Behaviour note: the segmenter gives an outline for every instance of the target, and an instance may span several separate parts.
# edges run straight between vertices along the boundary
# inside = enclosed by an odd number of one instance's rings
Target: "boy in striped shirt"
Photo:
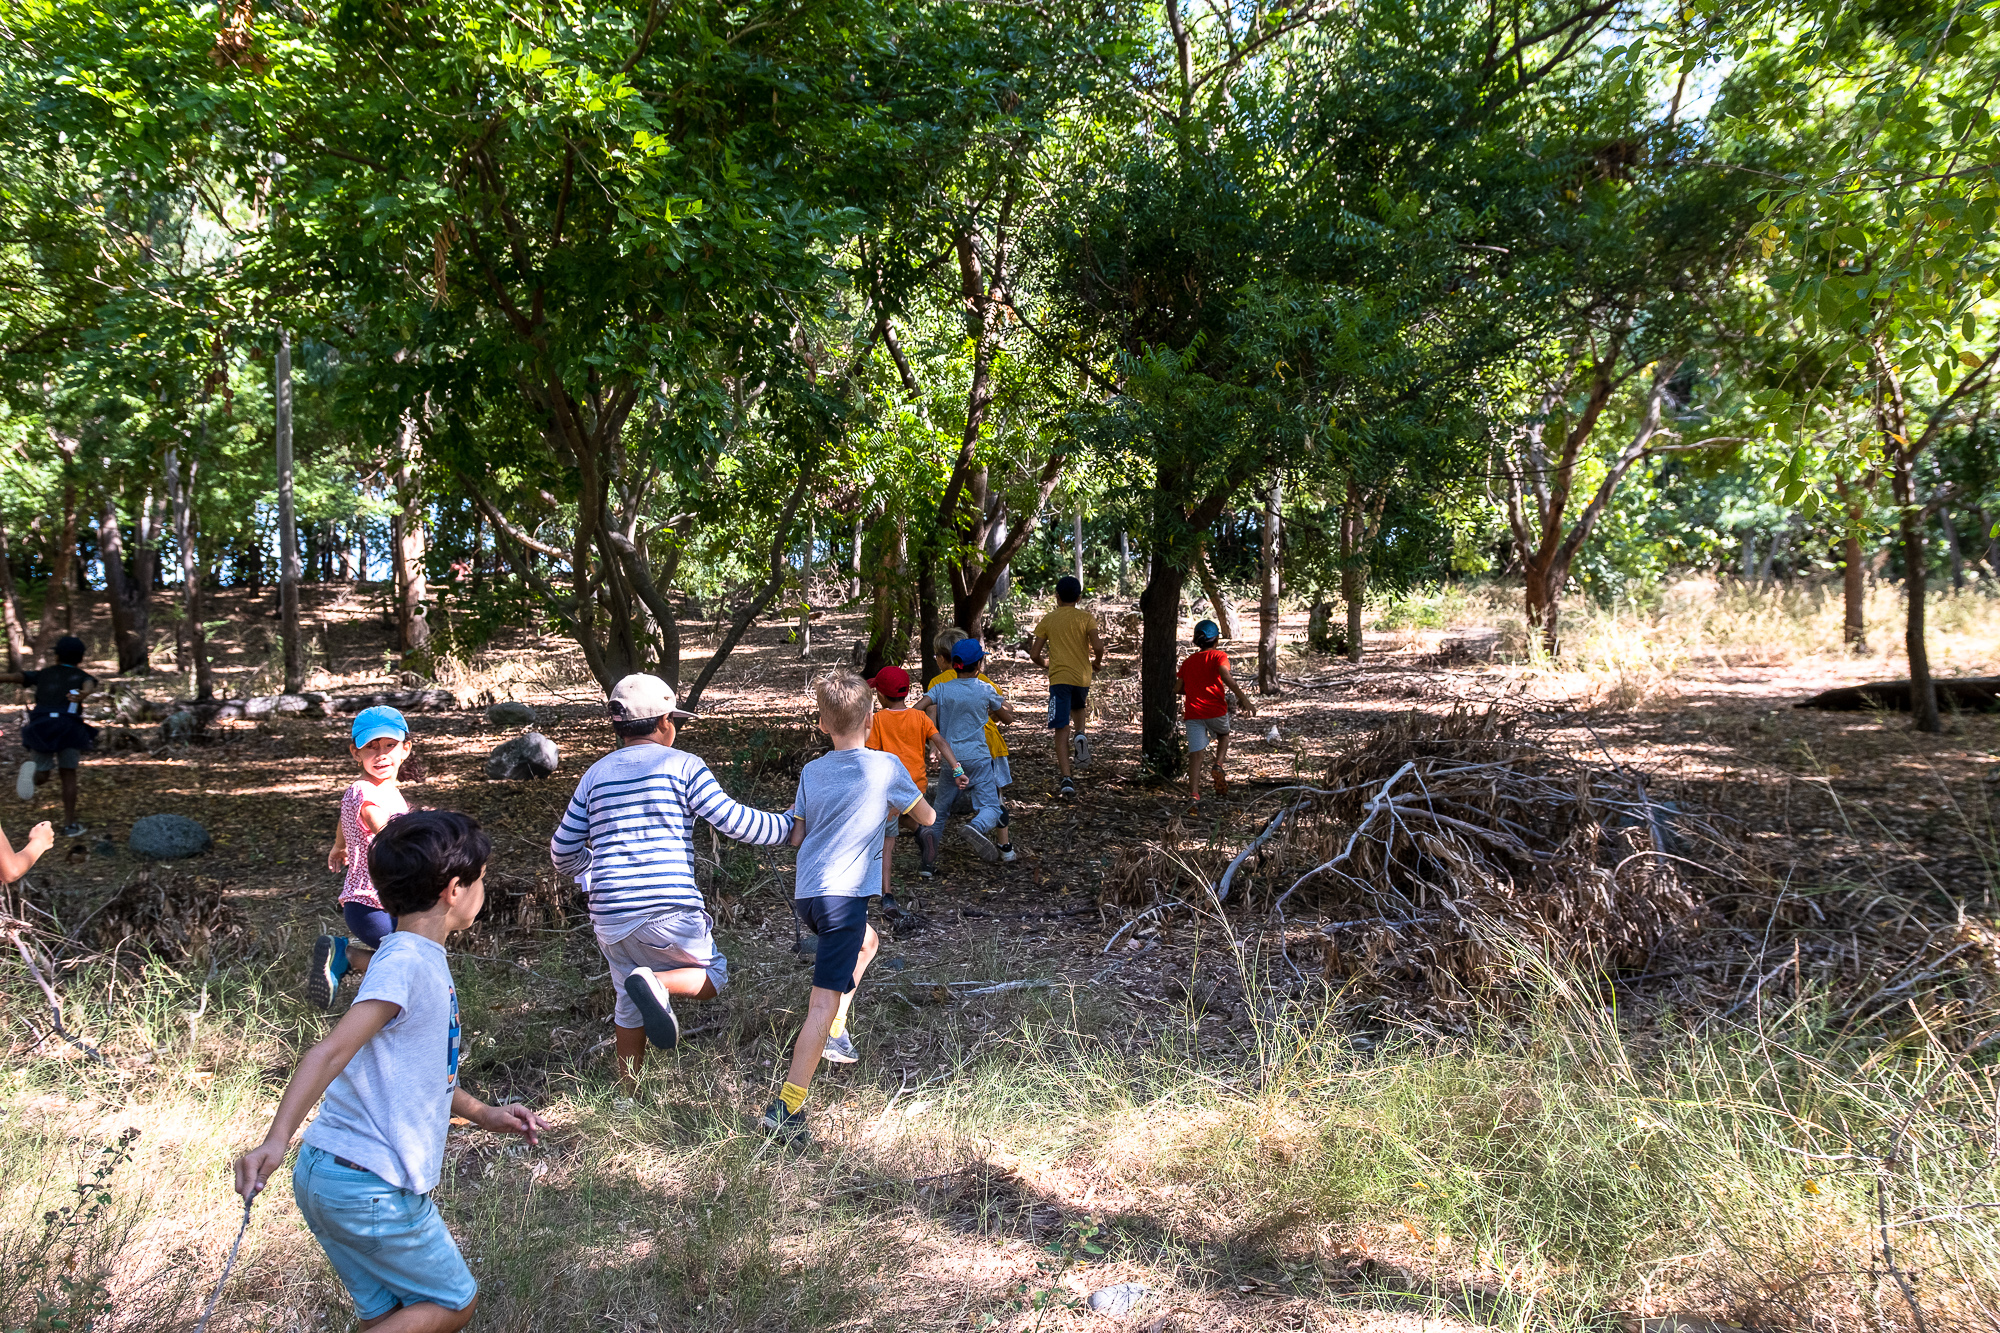
[[[622,747],[594,763],[579,783],[549,846],[556,870],[575,877],[584,893],[597,941],[611,970],[617,994],[613,1016],[618,1072],[628,1092],[635,1089],[648,1042],[665,1050],[677,1045],[680,1029],[670,998],[711,999],[727,981],[727,959],[719,952],[693,871],[691,838],[696,815],[737,841],[761,845],[783,844],[792,832],[791,816],[744,807],[723,792],[704,760],[674,747],[678,724],[695,716],[678,708],[676,692],[658,677],[638,673],[621,679],[611,692],[606,707]]]

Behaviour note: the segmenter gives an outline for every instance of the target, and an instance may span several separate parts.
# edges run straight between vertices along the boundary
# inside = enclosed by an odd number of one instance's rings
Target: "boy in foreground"
[[[866,745],[869,749],[888,753],[900,760],[919,790],[928,790],[928,750],[937,751],[941,766],[950,765],[955,783],[962,790],[969,782],[932,718],[925,711],[909,708],[908,696],[913,684],[907,672],[898,666],[884,666],[869,681],[881,704],[869,723]],[[884,825],[881,886],[884,916],[892,916],[897,911],[891,879],[895,843],[900,825],[907,823],[917,831],[921,857],[919,876],[929,880],[935,873],[936,844],[925,829],[919,829],[907,815],[891,815]]]
[[[967,780],[959,791],[946,791],[941,783],[933,790],[940,819],[946,818],[961,801],[970,800],[975,810],[969,822],[958,827],[961,837],[987,862],[1018,860],[1008,832],[1008,816],[1000,802],[995,761],[984,754],[984,728],[991,718],[1009,724],[1016,718],[993,686],[979,678],[985,650],[978,640],[965,637],[953,646],[954,678],[934,685],[926,698],[926,709],[958,759]],[[937,830],[932,830],[931,844],[937,846]]]
[[[935,813],[901,761],[889,753],[865,748],[873,702],[869,684],[851,671],[839,670],[818,681],[819,729],[831,739],[834,749],[802,767],[793,812],[791,839],[797,849],[794,914],[817,938],[809,1010],[794,1047],[785,1083],[758,1123],[789,1141],[806,1133],[803,1106],[820,1059],[853,1063],[858,1057],[845,1027],[854,991],[880,943],[868,920],[868,905],[879,881],[883,821],[907,814],[921,827],[934,823]]]
[[[1178,668],[1177,692],[1184,696],[1184,718],[1189,756],[1190,801],[1199,803],[1199,755],[1213,743],[1212,776],[1216,796],[1227,795],[1227,783],[1223,769],[1231,728],[1225,690],[1234,697],[1238,711],[1254,717],[1254,707],[1232,677],[1228,655],[1218,648],[1220,629],[1214,621],[1203,619],[1192,629],[1196,650]]]
[[[1091,748],[1085,726],[1089,691],[1095,672],[1101,668],[1105,649],[1093,616],[1078,605],[1083,588],[1075,576],[1063,576],[1056,585],[1058,606],[1037,623],[1030,639],[1029,656],[1036,666],[1046,666],[1049,678],[1048,728],[1053,735],[1060,782],[1059,796],[1066,800],[1075,798],[1072,763],[1072,731],[1074,735],[1074,763],[1088,765]]]
[[[82,639],[65,635],[54,646],[55,663],[39,670],[0,674],[0,681],[34,688],[35,700],[20,740],[31,756],[18,772],[17,795],[23,802],[32,800],[37,789],[59,770],[65,822],[62,837],[79,837],[88,831],[77,816],[80,753],[95,748],[96,730],[82,720],[81,703],[100,683],[80,666],[87,648]]]
[[[483,875],[491,844],[474,820],[456,812],[422,811],[392,819],[375,839],[368,858],[371,878],[397,926],[377,950],[351,1007],[334,1028],[300,1060],[264,1141],[235,1163],[235,1189],[247,1200],[259,1192],[286,1155],[292,1135],[324,1094],[325,1104],[306,1133],[293,1172],[294,1201],[352,1298],[361,1327],[391,1333],[452,1333],[470,1323],[478,1287],[429,1194],[438,1184],[450,1119],[457,1115],[488,1131],[522,1133],[532,1145],[548,1123],[520,1105],[490,1107],[458,1087],[459,1014],[444,946],[446,936],[471,924],[484,902]]]
[[[703,760],[675,747],[678,725],[696,716],[679,708],[675,691],[657,676],[636,673],[618,681],[605,705],[621,747],[595,762],[580,780],[549,846],[553,865],[582,886],[596,939],[613,978],[615,1058],[626,1094],[634,1094],[648,1044],[667,1050],[677,1046],[680,1028],[671,998],[711,999],[728,981],[727,958],[720,953],[693,869],[691,839],[696,815],[737,841],[762,845],[783,844],[792,828],[789,817],[744,806],[727,796]]]

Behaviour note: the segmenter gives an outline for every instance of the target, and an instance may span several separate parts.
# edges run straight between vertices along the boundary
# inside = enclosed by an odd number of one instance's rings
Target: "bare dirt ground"
[[[1905,717],[1805,712],[1790,705],[1818,690],[1869,678],[1834,664],[1687,671],[1670,696],[1626,711],[1582,710],[1519,667],[1439,665],[1431,643],[1383,635],[1358,667],[1287,651],[1284,692],[1239,724],[1229,763],[1236,790],[1189,813],[1184,792],[1139,781],[1136,644],[1116,645],[1093,693],[1095,754],[1074,804],[1057,801],[1050,745],[1034,725],[1043,697],[1040,672],[1020,657],[996,660],[989,673],[1024,708],[1010,735],[1015,783],[1007,795],[1021,862],[992,868],[951,846],[940,883],[919,884],[907,842],[897,865],[899,894],[924,925],[887,941],[872,977],[882,1009],[935,1003],[951,980],[1045,980],[1083,987],[1138,1040],[1186,1019],[1190,976],[1219,973],[1195,939],[1166,930],[1106,957],[1103,949],[1130,912],[1099,898],[1123,850],[1146,842],[1229,851],[1242,846],[1277,808],[1276,787],[1318,778],[1336,751],[1406,711],[1498,707],[1520,712],[1542,740],[1645,773],[1656,790],[1732,823],[1770,869],[1807,895],[1837,885],[1934,895],[1989,907],[1994,875],[1991,808],[2000,716],[1954,716],[1942,737],[1917,736]],[[412,800],[473,813],[496,843],[488,881],[494,916],[459,949],[511,983],[467,1029],[485,1091],[535,1098],[576,1079],[606,1076],[609,992],[547,859],[547,840],[578,775],[613,744],[597,689],[562,642],[516,633],[491,646],[461,688],[531,703],[564,757],[555,778],[523,784],[488,780],[485,754],[511,733],[486,726],[478,707],[411,717],[427,776]],[[122,846],[134,817],[167,810],[200,819],[217,838],[211,854],[157,872],[218,889],[236,918],[228,945],[267,957],[300,956],[318,931],[337,927],[337,881],[324,867],[339,791],[351,778],[345,719],[219,722],[211,744],[90,755],[83,771],[81,813],[91,832],[50,852],[38,882],[69,921],[94,909],[142,873]],[[798,765],[816,751],[809,677],[845,657],[860,615],[842,610],[815,624],[820,652],[802,661],[783,623],[757,625],[713,686],[683,740],[741,801],[777,810],[789,803]],[[884,1312],[850,1325],[888,1327],[945,1292],[960,1311],[973,1311],[1033,1275],[1037,1208],[1080,1217],[1104,1211],[1086,1162],[1019,1184],[1020,1226],[982,1231],[953,1224],[951,1199],[883,1217],[904,1248]],[[693,1042],[732,1046],[747,1087],[789,1040],[767,998],[787,986],[803,991],[789,915],[789,856],[754,848],[707,869],[732,971],[753,983],[686,1018]],[[1131,1325],[1148,1328],[1414,1328],[1438,1322],[1409,1311],[1331,1307],[1261,1260],[1221,1253],[1200,1300]],[[389,632],[366,594],[310,587],[307,620],[325,646],[323,689],[386,688]],[[835,1084],[873,1080],[879,1091],[851,1109],[856,1121],[903,1087],[943,1073],[922,1025],[908,1024]],[[248,596],[223,596],[222,681],[239,689],[267,662],[275,621],[249,618]],[[1225,989],[1198,1036],[1200,1052],[1223,1060],[1245,1048],[1247,1026]],[[947,1001],[971,1032],[1002,1025],[1009,996]],[[1726,968],[1681,983],[1690,996],[1725,1005],[1746,981]],[[54,785],[4,820],[10,836],[57,812]],[[1080,1291],[1145,1274],[1142,1267],[1067,1279]],[[1254,676],[1254,644],[1236,643],[1239,678]],[[479,1156],[483,1136],[465,1135],[454,1152]],[[1303,639],[1303,615],[1285,633]]]

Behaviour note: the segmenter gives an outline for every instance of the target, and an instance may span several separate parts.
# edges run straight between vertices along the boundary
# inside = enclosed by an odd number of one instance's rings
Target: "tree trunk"
[[[19,608],[17,592],[5,528],[0,525],[0,616],[4,617],[5,636],[9,670],[18,672],[28,668],[29,651]]]
[[[853,524],[853,538],[850,556],[850,573],[848,601],[857,601],[861,597],[862,575],[863,518],[858,512]]]
[[[1236,609],[1223,591],[1210,566],[1204,546],[1197,545],[1194,561],[1198,579],[1220,629],[1222,640],[1232,641],[1240,637],[1240,624]]]
[[[798,635],[800,657],[810,657],[812,648],[811,627],[813,583],[815,564],[816,520],[809,516],[804,542],[801,565],[800,621]]]
[[[1364,610],[1368,571],[1366,566],[1357,562],[1348,562],[1340,571],[1341,592],[1345,611],[1346,656],[1350,663],[1359,663],[1363,657],[1363,636]]]
[[[1925,627],[1927,583],[1927,557],[1924,528],[1926,518],[1914,495],[1914,461],[1908,450],[1898,449],[1893,456],[1893,484],[1900,514],[1907,607],[1905,641],[1910,676],[1913,722],[1917,730],[1934,734],[1941,730],[1941,717],[1928,663]]]
[[[284,693],[297,694],[303,687],[303,653],[299,621],[300,567],[294,493],[291,351],[289,331],[280,328],[276,358],[275,411],[275,459],[278,500],[280,568],[279,594]]]
[[[1129,572],[1131,561],[1131,552],[1128,531],[1121,529],[1119,536],[1119,549],[1120,561],[1118,591],[1121,598],[1129,594]]]
[[[1080,584],[1084,582],[1085,574],[1084,547],[1084,515],[1082,501],[1078,499],[1073,516],[1074,576]]]
[[[354,581],[357,591],[366,585],[368,569],[367,534],[367,522],[365,517],[357,517],[354,527],[354,556],[355,564]]]
[[[1835,486],[1846,522],[1846,530],[1842,540],[1843,596],[1844,607],[1843,642],[1852,653],[1861,653],[1867,650],[1865,627],[1865,569],[1859,535],[1863,513],[1861,497],[1856,494],[1857,485],[1836,474]]]
[[[186,460],[184,475],[175,449],[169,449],[165,461],[176,541],[179,553],[183,588],[183,610],[188,657],[194,671],[196,700],[205,701],[213,698],[213,680],[202,619],[203,601],[201,585],[202,578],[191,498],[198,471],[198,459],[191,457]],[[205,418],[200,432],[205,435]]]
[[[1966,586],[1964,570],[1964,557],[1957,529],[1951,518],[1947,509],[1940,508],[1938,516],[1948,555],[1950,576],[1954,591],[1963,592]]]
[[[995,561],[1006,544],[1009,533],[1008,518],[1004,499],[996,495],[992,500],[993,508],[990,518],[985,546],[986,559],[990,563]],[[1002,563],[987,602],[988,613],[992,615],[1011,594],[1011,575],[1008,564]]]
[[[391,539],[399,650],[408,653],[421,653],[427,646],[431,631],[426,619],[428,592],[425,565],[427,541],[422,510],[422,495],[414,474],[418,426],[415,411],[405,412],[392,479],[401,508],[392,519]]]
[[[119,673],[149,671],[150,596],[157,559],[157,521],[154,516],[154,498],[150,491],[144,493],[139,521],[135,526],[135,547],[128,562],[123,546],[121,526],[115,498],[105,497],[98,523],[99,552],[105,571],[107,599],[112,620]]]
[[[1274,471],[1265,502],[1260,550],[1262,583],[1261,587],[1258,674],[1259,694],[1270,696],[1281,692],[1278,677],[1278,643],[1280,612],[1280,522],[1282,495],[1282,475]]]
[[[1139,599],[1142,618],[1141,665],[1141,738],[1143,770],[1164,780],[1178,777],[1182,772],[1183,752],[1179,734],[1179,711],[1176,687],[1179,650],[1179,613],[1185,577],[1183,569],[1166,557],[1168,543],[1154,540],[1149,565],[1149,580]]]
[[[1559,597],[1557,590],[1560,585],[1552,571],[1530,562],[1524,566],[1523,573],[1527,620],[1531,632],[1538,632],[1544,652],[1551,658],[1557,656],[1560,650]]]
[[[74,482],[66,481],[63,487],[63,521],[60,535],[51,553],[52,574],[46,588],[35,647],[37,666],[46,666],[51,661],[56,637],[56,614],[59,597],[63,608],[64,632],[68,631],[72,621],[70,602],[73,592],[73,572],[77,542],[77,492]]]
[[[918,558],[918,577],[917,581],[919,661],[927,664],[932,644],[942,628],[936,586],[935,559],[927,545]],[[977,631],[967,630],[969,636]]]

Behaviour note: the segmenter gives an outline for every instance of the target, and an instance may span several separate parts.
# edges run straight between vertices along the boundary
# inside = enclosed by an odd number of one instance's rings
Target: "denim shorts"
[[[1081,731],[1082,715],[1086,709],[1090,686],[1052,683],[1050,688],[1047,726],[1049,730],[1059,730],[1072,725],[1072,713],[1077,714],[1075,721]]]
[[[1185,720],[1188,748],[1191,753],[1198,753],[1208,748],[1212,738],[1226,737],[1231,734],[1232,729],[1229,717],[1224,715],[1218,717],[1199,719],[1190,718]]]
[[[617,941],[607,941],[599,935],[598,944],[611,970],[615,997],[613,1019],[615,1026],[631,1029],[644,1026],[643,1017],[625,989],[626,980],[637,967],[646,966],[657,972],[693,967],[702,967],[718,992],[728,984],[728,965],[712,934],[713,918],[699,908],[680,908],[663,911]]]
[[[375,1320],[403,1307],[429,1302],[454,1311],[466,1309],[476,1297],[478,1286],[430,1197],[396,1188],[369,1170],[340,1164],[333,1155],[311,1145],[300,1146],[293,1173],[294,1197],[299,1210],[351,1297],[358,1319]]]

